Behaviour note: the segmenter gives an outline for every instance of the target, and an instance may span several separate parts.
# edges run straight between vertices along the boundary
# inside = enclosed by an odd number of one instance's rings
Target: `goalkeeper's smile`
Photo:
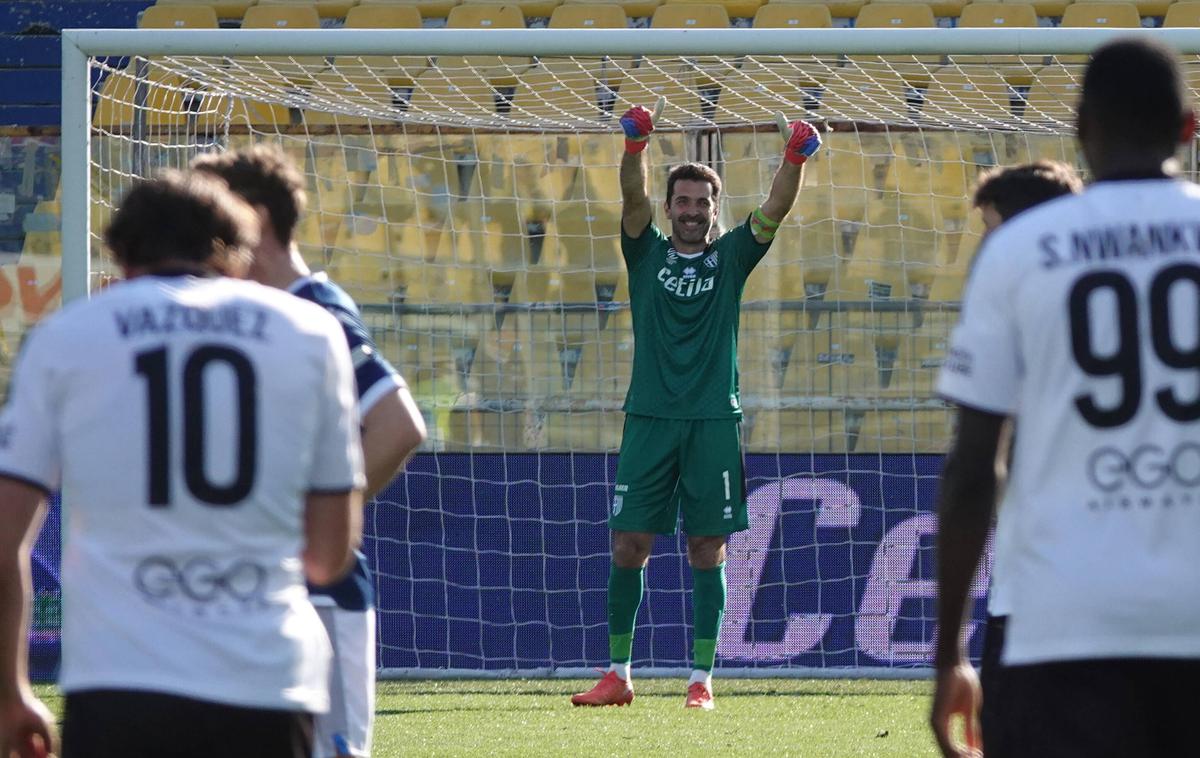
[[[673,236],[678,237],[679,241],[694,244],[707,240],[709,232],[712,226],[712,218],[700,215],[690,215],[686,216],[680,216],[672,221]]]

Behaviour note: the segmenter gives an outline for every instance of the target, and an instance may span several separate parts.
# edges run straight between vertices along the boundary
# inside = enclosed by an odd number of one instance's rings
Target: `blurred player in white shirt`
[[[24,666],[29,607],[29,551],[43,519],[45,494],[61,489],[64,504],[63,659],[59,685],[66,695],[62,756],[88,758],[114,756],[215,756],[305,758],[311,749],[313,714],[328,709],[329,643],[305,590],[304,581],[333,582],[349,569],[360,532],[363,475],[351,365],[340,326],[324,310],[253,283],[227,277],[243,273],[258,234],[254,213],[215,178],[170,173],[138,183],[125,198],[104,236],[127,280],[63,309],[40,323],[22,346],[0,425],[0,754],[38,755],[51,739],[47,713],[30,692]]]
[[[1002,509],[1004,591],[1010,612],[1004,645],[1006,733],[1014,755],[1102,757],[1192,754],[1191,725],[1200,706],[1200,693],[1185,683],[1200,675],[1200,453],[1197,424],[1200,412],[1200,187],[1174,178],[1176,149],[1193,138],[1195,124],[1177,61],[1169,49],[1139,37],[1110,43],[1097,50],[1085,74],[1077,122],[1078,137],[1096,182],[1083,193],[1047,202],[1014,218],[991,233],[977,258],[938,391],[960,406],[958,431],[945,465],[939,508],[939,633],[935,657],[937,683],[931,719],[943,755],[970,755],[978,741],[979,684],[963,650],[968,589],[982,552],[997,493],[996,454],[1003,423],[1012,416],[1017,430]],[[955,744],[950,735],[953,715],[966,716],[968,747]]]
[[[1017,215],[1044,202],[1081,191],[1082,183],[1074,169],[1067,164],[1055,161],[1041,160],[1030,163],[993,169],[980,175],[973,198],[973,205],[980,213],[984,226],[984,237]],[[980,672],[983,700],[980,718],[984,750],[992,758],[1013,755],[1005,731],[1006,721],[1002,709],[1009,703],[1004,694],[1004,669],[1000,661],[1009,606],[1005,591],[1005,555],[1009,542],[1005,528],[1009,523],[998,511],[996,534],[993,544],[993,559],[988,597],[988,610]],[[1003,427],[996,464],[999,480],[1006,478],[1012,439],[1012,423]]]
[[[260,239],[248,277],[318,304],[336,316],[344,331],[353,361],[362,423],[362,441],[367,480],[366,498],[371,499],[395,478],[410,455],[425,440],[425,423],[404,379],[375,348],[354,301],[323,274],[310,272],[292,238],[305,206],[304,179],[289,158],[277,147],[263,144],[235,152],[206,154],[193,161],[193,169],[219,176],[260,214]],[[374,587],[365,556],[357,552],[354,569],[337,586],[310,586],[312,599],[333,643],[334,655],[330,690],[332,700],[329,712],[317,718],[314,758],[337,756],[366,756],[370,754],[375,700],[375,632]]]

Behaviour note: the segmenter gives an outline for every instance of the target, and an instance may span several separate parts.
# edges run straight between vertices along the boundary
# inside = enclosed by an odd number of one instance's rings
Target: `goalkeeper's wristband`
[[[648,138],[644,137],[640,139],[631,139],[627,137],[625,140],[625,149],[627,153],[636,154],[642,152],[648,144]]]
[[[752,213],[750,219],[750,228],[755,237],[762,238],[768,241],[773,240],[780,226],[780,222],[772,220],[765,215],[759,206]]]

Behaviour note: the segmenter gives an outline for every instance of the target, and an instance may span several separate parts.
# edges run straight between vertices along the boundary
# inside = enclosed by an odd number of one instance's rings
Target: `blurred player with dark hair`
[[[304,179],[289,158],[276,146],[258,145],[242,151],[206,154],[193,161],[193,169],[222,177],[233,190],[260,212],[260,235],[249,277],[316,303],[335,315],[342,325],[353,359],[362,423],[362,442],[367,478],[366,498],[372,498],[397,476],[406,460],[425,438],[425,424],[406,383],[377,350],[352,299],[323,274],[310,272],[292,238],[305,206]],[[359,553],[353,571],[338,586],[309,588],[335,649],[330,712],[317,718],[315,757],[370,754],[375,695],[375,632],[374,589],[365,556]]]
[[[980,175],[973,197],[973,207],[980,211],[986,232],[994,231],[1000,224],[1033,207],[1066,194],[1076,194],[1082,190],[1082,182],[1075,170],[1066,163],[1048,160],[1041,160],[1030,163],[1004,167],[995,167]]]
[[[1175,178],[1177,148],[1193,138],[1195,124],[1177,59],[1168,48],[1143,37],[1111,41],[1096,51],[1085,75],[1077,120],[1078,138],[1095,181],[1084,193],[1047,202],[1006,222],[988,236],[968,285],[963,310],[939,383],[940,394],[959,405],[958,430],[945,465],[939,504],[939,630],[935,658],[937,684],[930,721],[944,755],[968,755],[978,739],[979,684],[963,650],[968,591],[981,557],[997,494],[996,458],[1002,427],[1010,416],[1018,429],[1002,509],[1002,577],[1010,613],[1004,644],[1004,732],[1011,755],[1103,757],[1194,754],[1191,732],[1200,697],[1187,683],[1200,675],[1200,458],[1196,421],[1200,419],[1200,327],[1200,187]],[[967,718],[967,749],[951,740],[951,720],[956,713]]]
[[[104,236],[127,280],[63,309],[37,325],[21,351],[0,423],[0,754],[36,755],[50,738],[47,713],[30,693],[24,669],[29,615],[29,553],[44,515],[45,496],[61,489],[66,511],[63,562],[63,659],[59,686],[66,694],[63,756],[221,756],[307,758],[312,741],[312,714],[328,708],[329,643],[305,590],[304,581],[333,582],[349,569],[360,532],[362,469],[352,371],[340,326],[323,310],[254,283],[225,277],[244,273],[258,233],[255,213],[215,178],[170,172],[134,185]]]
[[[1055,161],[1041,160],[1032,163],[993,168],[980,176],[973,198],[973,205],[980,212],[985,228],[985,237],[1018,214],[1047,201],[1082,191],[1082,183],[1076,171],[1067,164]],[[1000,660],[1010,603],[1005,595],[1005,555],[1009,540],[1002,526],[1011,523],[997,514],[997,527],[993,550],[993,560],[988,597],[988,612],[980,674],[983,698],[981,717],[982,737],[985,752],[994,758],[1012,754],[1005,736],[1005,719],[1001,710],[1008,704],[1004,695],[1004,673]],[[1000,481],[1006,479],[1012,440],[1012,423],[1006,423],[1001,436],[996,464]]]

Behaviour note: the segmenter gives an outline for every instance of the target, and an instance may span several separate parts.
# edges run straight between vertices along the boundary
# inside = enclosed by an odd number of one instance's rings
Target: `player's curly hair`
[[[993,168],[980,175],[973,197],[973,206],[979,208],[990,205],[995,208],[1001,219],[1006,221],[1021,212],[1062,195],[1079,193],[1082,189],[1082,181],[1074,169],[1067,164],[1057,161],[1039,160],[1034,162],[1020,165]]]
[[[247,260],[259,237],[258,218],[253,209],[236,195],[217,177],[166,170],[151,178],[141,180],[125,195],[104,234],[105,243],[111,248],[118,263],[127,268],[154,268],[162,263],[181,262],[195,263],[222,273],[232,271],[234,259]]]
[[[252,206],[263,206],[267,211],[272,229],[280,242],[287,246],[292,240],[295,228],[306,206],[305,179],[290,158],[277,145],[259,144],[248,148],[231,152],[202,154],[192,161],[191,169],[216,175],[226,182],[230,188]]]
[[[714,199],[719,197],[722,189],[722,183],[719,175],[711,167],[695,162],[687,162],[674,167],[668,175],[666,201],[669,205],[673,197],[675,185],[678,180],[686,180],[707,182],[712,186]]]

